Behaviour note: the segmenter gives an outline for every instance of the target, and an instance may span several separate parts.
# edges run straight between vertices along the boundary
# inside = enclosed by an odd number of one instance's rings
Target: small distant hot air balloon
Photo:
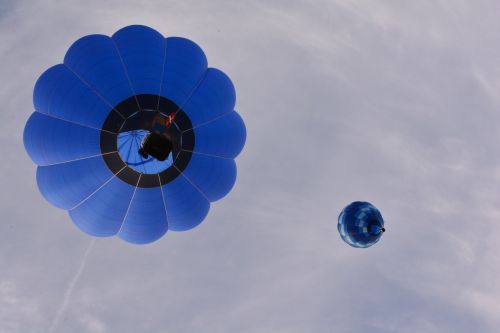
[[[384,221],[380,212],[376,207],[369,203],[356,201],[350,204],[343,209],[338,218],[338,230],[342,239],[348,244],[357,248],[367,248],[378,242],[385,230],[384,225]]]
[[[42,74],[35,86],[33,99],[35,108],[25,127],[24,142],[28,154],[37,165],[37,182],[42,195],[55,206],[69,211],[69,215],[78,228],[91,235],[103,237],[116,235],[123,240],[134,243],[150,243],[162,237],[168,230],[181,231],[193,228],[203,221],[209,210],[210,203],[224,197],[232,188],[236,179],[236,165],[234,159],[243,148],[246,136],[245,126],[240,116],[235,111],[235,90],[229,78],[218,69],[208,68],[206,56],[198,45],[188,39],[177,37],[165,37],[150,27],[135,25],[123,28],[110,37],[103,35],[89,35],[77,40],[66,53],[63,63],[52,67]]]

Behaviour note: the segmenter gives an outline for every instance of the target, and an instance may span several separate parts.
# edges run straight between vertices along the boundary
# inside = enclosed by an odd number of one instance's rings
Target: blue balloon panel
[[[64,59],[64,64],[95,91],[101,96],[108,106],[113,107],[127,98],[134,95],[130,81],[126,74],[123,62],[118,51],[116,44],[110,37],[102,35],[90,35],[77,40],[69,49]]]
[[[37,168],[37,183],[40,191],[47,200],[56,207],[68,210],[78,205],[106,182],[114,176],[107,167],[101,157],[97,157],[89,158],[67,163],[63,163],[50,166],[42,166]]]
[[[178,107],[182,107],[186,102],[201,82],[205,75],[207,70],[207,59],[201,48],[193,42],[187,39],[178,37],[170,37],[166,39],[166,53],[162,86],[160,94],[176,103]]]
[[[25,148],[31,158],[37,165],[42,166],[51,165],[99,155],[101,154],[99,142],[100,138],[100,131],[95,129],[81,126],[43,114],[38,112],[34,112],[29,119],[25,128],[23,138]]]
[[[236,98],[234,87],[230,79],[220,70],[213,68],[209,68],[203,80],[186,103],[182,107],[189,117],[194,127],[201,125],[214,119],[226,113],[233,111],[235,106]]]
[[[135,94],[159,94],[162,80],[163,71],[165,60],[165,40],[161,34],[149,27],[137,25],[133,25],[124,28],[115,33],[112,37],[117,46],[125,67],[127,75],[131,82],[133,90]]]
[[[225,158],[235,158],[241,152],[246,140],[246,129],[242,119],[237,112],[232,111],[208,123],[194,128],[194,131],[196,140],[194,150],[195,152],[205,154],[217,156]]]
[[[108,115],[111,109],[93,90],[86,85],[72,72],[66,66],[59,64],[49,69],[41,75],[35,86],[33,99],[36,111],[74,123],[80,124],[89,127],[100,129],[104,120]]]
[[[138,188],[135,194],[124,222],[117,236],[129,242],[139,244],[144,244],[152,242],[162,237],[167,232],[168,224],[163,196],[160,186],[153,188]]]
[[[384,227],[384,221],[378,209],[368,202],[354,202],[344,208],[340,214],[338,220],[338,228],[340,236],[345,242],[354,247],[361,248],[369,247],[378,242],[385,230]]]
[[[101,237],[112,236],[118,233],[123,223],[125,218],[134,194],[135,187],[124,182],[117,177],[113,177],[110,181],[77,207],[69,211],[70,216],[75,224],[83,231],[91,235]]]
[[[236,180],[236,165],[233,159],[229,159],[216,157],[194,153],[189,164],[183,173],[208,199],[211,202],[218,200],[225,196],[232,188]]]
[[[181,174],[170,183],[162,186],[167,213],[169,229],[173,231],[185,231],[193,228],[201,223],[208,213],[210,206],[208,199],[183,176]]]

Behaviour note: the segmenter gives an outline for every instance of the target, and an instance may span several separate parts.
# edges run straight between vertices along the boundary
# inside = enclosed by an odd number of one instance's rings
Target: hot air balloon
[[[348,244],[357,248],[367,248],[378,242],[385,230],[384,225],[384,221],[380,212],[377,208],[370,203],[357,201],[350,204],[343,209],[338,218],[338,230],[342,239]]]
[[[150,27],[135,25],[123,28],[110,37],[103,35],[90,35],[77,40],[66,53],[63,63],[51,67],[40,76],[34,88],[34,112],[27,122],[24,132],[25,148],[32,160],[38,165],[36,179],[40,192],[54,206],[69,211],[69,215],[76,226],[89,235],[103,237],[115,235],[128,242],[142,244],[152,242],[162,237],[168,230],[183,231],[194,228],[203,221],[209,211],[210,203],[223,198],[232,188],[236,179],[236,165],[234,160],[243,148],[246,137],[244,122],[235,110],[235,90],[229,78],[220,70],[207,67],[207,59],[201,48],[190,40],[178,37],[165,37]]]

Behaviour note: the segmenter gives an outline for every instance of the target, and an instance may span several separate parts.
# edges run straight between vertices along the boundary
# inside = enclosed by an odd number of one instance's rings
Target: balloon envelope
[[[165,37],[149,27],[136,25],[123,28],[110,37],[102,35],[90,35],[77,40],[69,49],[62,64],[55,65],[43,73],[36,83],[33,96],[35,111],[28,120],[24,132],[24,143],[29,156],[38,166],[36,179],[41,193],[54,206],[67,210],[74,223],[83,231],[91,235],[103,237],[116,235],[126,241],[134,243],[150,243],[162,237],[168,230],[183,231],[197,226],[207,215],[211,202],[221,199],[230,191],[236,181],[236,166],[234,160],[244,146],[246,135],[244,123],[235,110],[235,90],[229,78],[221,70],[207,67],[207,59],[201,48],[187,38]],[[153,132],[168,138],[170,156],[162,161],[140,153],[141,143]],[[175,114],[173,122],[167,126],[164,120]]]
[[[350,204],[343,209],[338,218],[338,230],[341,237],[347,244],[357,248],[367,248],[378,242],[385,230],[384,225],[384,221],[380,212],[375,206],[367,202],[361,202],[357,201]]]

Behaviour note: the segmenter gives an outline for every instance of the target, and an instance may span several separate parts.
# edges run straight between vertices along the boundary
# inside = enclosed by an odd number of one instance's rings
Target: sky
[[[500,6],[497,1],[428,0],[202,1],[55,1],[0,0],[0,101],[0,147],[4,161],[0,167],[0,332],[225,332],[328,333],[403,332],[407,333],[462,332],[497,333],[500,329],[500,255],[498,249],[500,209],[500,61]],[[247,144],[237,160],[238,180],[228,196],[213,204],[206,220],[199,227],[184,233],[170,232],[157,242],[144,246],[131,245],[116,238],[94,239],[76,229],[66,212],[51,206],[39,193],[35,180],[36,167],[25,152],[22,141],[23,127],[33,110],[32,91],[37,78],[46,68],[61,62],[68,47],[81,36],[97,33],[109,35],[128,24],[146,24],[165,35],[191,38],[205,50],[210,66],[219,68],[231,77],[237,92],[236,109],[246,122]],[[337,231],[337,216],[344,206],[355,200],[371,201],[383,212],[387,230],[380,242],[368,249],[355,249],[342,242]]]

